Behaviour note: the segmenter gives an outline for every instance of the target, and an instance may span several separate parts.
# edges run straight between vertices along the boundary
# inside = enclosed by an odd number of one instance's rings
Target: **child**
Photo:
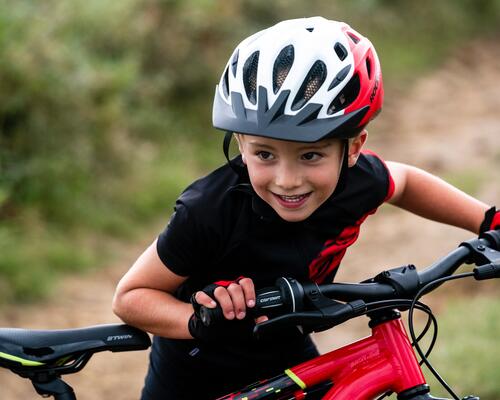
[[[347,248],[357,239],[361,223],[383,203],[388,202],[425,217],[476,232],[500,224],[500,215],[487,206],[422,170],[393,162],[385,163],[374,153],[362,150],[367,137],[366,125],[382,109],[383,91],[380,64],[372,44],[346,24],[315,17],[281,22],[244,40],[230,57],[215,93],[213,112],[213,125],[227,132],[224,145],[227,158],[229,142],[234,132],[241,155],[188,187],[179,198],[168,226],[140,257],[118,285],[113,309],[124,321],[155,334],[143,399],[214,399],[256,380],[278,374],[288,367],[315,356],[317,352],[309,337],[296,332],[283,333],[264,342],[254,340],[251,333],[254,325],[267,317],[246,318],[247,310],[255,305],[255,287],[270,286],[280,275],[318,282],[332,282]],[[223,323],[206,329],[200,322],[197,311],[201,305],[213,308],[219,303],[226,319]]]

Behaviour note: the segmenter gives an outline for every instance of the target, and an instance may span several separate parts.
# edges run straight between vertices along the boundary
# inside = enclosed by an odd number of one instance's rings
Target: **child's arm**
[[[485,217],[485,212],[489,206],[454,187],[441,179],[418,168],[394,162],[387,162],[387,166],[395,183],[395,191],[389,202],[397,206],[428,219],[463,228],[477,234],[481,224]]]
[[[173,294],[177,288],[186,278],[175,274],[165,267],[158,255],[155,240],[144,252],[120,281],[117,287],[113,301],[113,311],[125,322],[156,335],[173,338],[187,339],[192,337],[188,330],[188,321],[193,312],[193,308],[190,303],[185,303],[175,298]]]
[[[156,241],[149,246],[120,281],[117,287],[113,301],[113,310],[123,321],[153,334],[170,338],[187,339],[193,338],[188,329],[188,323],[194,311],[192,305],[179,300],[172,294],[187,278],[175,274],[166,267],[160,259],[157,252]],[[252,308],[255,303],[255,293],[252,279],[244,278],[237,283],[231,284],[226,288],[221,286],[215,289],[214,297],[221,306],[226,319],[241,319],[245,318],[246,304]],[[197,302],[210,308],[216,307],[216,303],[204,291],[200,291],[195,294]],[[260,322],[266,318],[261,317],[256,322]]]

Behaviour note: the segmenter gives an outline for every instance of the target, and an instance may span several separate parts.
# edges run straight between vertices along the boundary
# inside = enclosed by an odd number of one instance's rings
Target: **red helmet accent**
[[[368,111],[358,126],[365,125],[377,116],[381,110],[383,102],[384,93],[380,62],[377,55],[374,47],[368,39],[360,35],[346,24],[343,30],[347,37],[350,49],[354,57],[354,75],[358,74],[360,85],[360,91],[355,101],[345,108],[346,113],[361,109],[366,106],[370,107]]]

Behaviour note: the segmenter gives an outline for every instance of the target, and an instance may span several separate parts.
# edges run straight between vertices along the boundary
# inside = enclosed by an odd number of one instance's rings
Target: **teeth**
[[[284,201],[291,202],[298,202],[302,200],[306,195],[300,195],[292,196],[280,195],[280,199],[281,197]]]

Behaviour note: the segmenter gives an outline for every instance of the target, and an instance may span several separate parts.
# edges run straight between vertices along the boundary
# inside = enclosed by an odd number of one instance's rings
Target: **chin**
[[[282,219],[288,222],[299,222],[303,221],[308,218],[311,214],[312,213],[306,212],[279,212],[275,210]]]

